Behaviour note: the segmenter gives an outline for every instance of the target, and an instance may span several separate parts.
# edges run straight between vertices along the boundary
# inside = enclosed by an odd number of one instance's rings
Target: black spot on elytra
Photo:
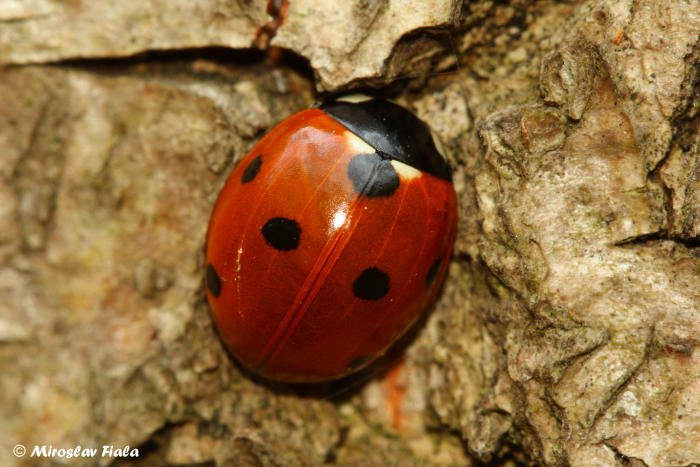
[[[354,371],[360,368],[366,364],[366,363],[372,359],[372,355],[365,355],[353,359],[348,365],[348,369],[352,371]]]
[[[352,180],[355,191],[361,193],[370,198],[382,196],[388,197],[392,195],[399,186],[399,177],[389,159],[384,159],[377,153],[359,154],[353,157],[348,166],[348,176]]]
[[[218,298],[221,292],[221,281],[219,276],[217,272],[211,263],[209,263],[206,268],[206,272],[205,276],[206,282],[207,287],[211,293],[215,298]]]
[[[241,178],[241,183],[247,183],[253,180],[257,175],[261,167],[262,163],[262,158],[261,160],[262,155],[259,155],[253,159],[248,165],[245,169]]]
[[[426,275],[426,282],[427,286],[430,286],[434,281],[440,268],[443,259],[439,258],[431,265]]]
[[[301,229],[295,220],[281,217],[277,217],[267,221],[261,230],[267,244],[278,250],[286,251],[295,249],[299,245]]]
[[[353,283],[353,292],[356,297],[365,300],[378,300],[385,296],[389,291],[389,276],[378,268],[374,267],[369,267],[362,272]]]

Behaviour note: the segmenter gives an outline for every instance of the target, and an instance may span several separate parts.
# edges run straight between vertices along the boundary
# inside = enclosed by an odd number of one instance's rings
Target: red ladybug
[[[218,330],[229,351],[247,368],[270,379],[298,382],[320,381],[341,377],[367,366],[390,346],[430,307],[444,278],[456,230],[457,202],[449,167],[436,148],[427,125],[402,107],[384,100],[372,99],[361,102],[331,101],[293,115],[272,129],[235,168],[220,194],[209,224],[206,252],[206,281],[207,295]]]

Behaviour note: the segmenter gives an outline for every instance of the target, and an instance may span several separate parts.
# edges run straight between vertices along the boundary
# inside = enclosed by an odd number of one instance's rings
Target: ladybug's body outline
[[[427,126],[403,108],[379,99],[357,104],[336,101],[292,115],[270,131],[233,170],[219,196],[210,220],[206,250],[206,292],[218,330],[228,349],[243,366],[270,379],[297,382],[308,382],[339,378],[369,365],[429,309],[445,274],[456,230],[457,203],[449,168],[435,148]]]

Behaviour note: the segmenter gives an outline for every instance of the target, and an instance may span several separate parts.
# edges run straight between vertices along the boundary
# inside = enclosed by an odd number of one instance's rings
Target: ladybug
[[[219,334],[229,351],[244,367],[268,379],[292,382],[315,382],[343,377],[372,363],[431,307],[445,274],[456,231],[457,203],[449,166],[438,151],[428,126],[405,108],[385,100],[372,99],[356,102],[341,99],[328,101],[287,118],[266,134],[231,173],[217,200],[209,224],[206,243],[206,293]]]

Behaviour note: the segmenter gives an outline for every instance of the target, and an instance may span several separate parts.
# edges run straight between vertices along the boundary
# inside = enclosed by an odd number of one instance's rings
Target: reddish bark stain
[[[392,420],[392,426],[395,430],[400,431],[404,422],[404,415],[402,409],[402,405],[405,400],[406,394],[406,386],[401,382],[401,377],[404,366],[403,361],[400,361],[389,370],[382,382],[383,391],[388,411]]]
[[[258,29],[256,36],[253,42],[254,46],[260,49],[269,49],[269,53],[274,56],[271,58],[279,57],[280,53],[281,53],[278,47],[269,48],[269,44],[271,40],[276,34],[279,27],[283,24],[286,19],[289,4],[289,0],[269,0],[267,8],[267,12],[273,19]]]
[[[624,36],[624,31],[622,30],[618,30],[616,35],[615,38],[613,38],[612,42],[617,45],[618,45],[621,43]]]

